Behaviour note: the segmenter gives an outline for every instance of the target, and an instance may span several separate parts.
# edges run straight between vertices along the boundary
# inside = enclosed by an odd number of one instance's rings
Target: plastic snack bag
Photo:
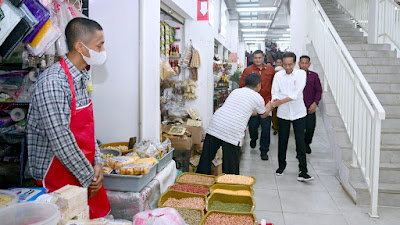
[[[123,167],[134,163],[135,161],[135,159],[131,157],[127,156],[117,156],[119,157],[114,157],[107,160],[107,165],[111,168],[115,170],[117,170]]]
[[[152,165],[149,163],[140,163],[138,164],[133,164],[125,166],[120,169],[120,175],[144,175],[148,173]]]
[[[173,225],[186,225],[185,221],[184,221],[180,215],[175,209],[166,207],[168,208],[159,208],[138,213],[133,218],[133,225],[166,225],[164,224]]]
[[[33,40],[30,44],[27,45],[28,50],[34,55],[37,56],[42,56],[49,47],[54,44],[56,40],[60,37],[62,33],[58,27],[49,20],[42,28],[38,33],[38,34]]]

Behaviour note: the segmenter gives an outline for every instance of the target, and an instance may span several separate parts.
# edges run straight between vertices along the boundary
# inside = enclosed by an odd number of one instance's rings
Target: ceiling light
[[[243,37],[264,37],[267,35],[265,34],[243,34]]]
[[[290,38],[279,38],[279,40],[286,41],[290,41]]]
[[[266,39],[264,38],[244,38],[245,41],[250,40],[259,41],[263,41]]]
[[[290,37],[290,34],[284,34],[281,36],[286,37]]]
[[[273,21],[271,20],[240,20],[240,23],[270,23]]]
[[[288,28],[285,30],[289,32],[289,31],[292,29]]]
[[[268,31],[268,28],[244,28],[246,29],[241,29],[242,32],[262,32],[266,31],[264,32]]]
[[[246,7],[248,8],[237,8],[236,11],[241,12],[259,12],[272,11],[276,11],[277,9],[277,7],[250,7],[252,8]]]

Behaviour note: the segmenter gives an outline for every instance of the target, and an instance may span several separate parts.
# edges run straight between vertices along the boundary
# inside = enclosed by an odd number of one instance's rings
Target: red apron
[[[68,78],[72,95],[70,128],[79,147],[91,164],[93,165],[95,156],[95,144],[94,127],[93,108],[91,100],[89,105],[76,109],[76,101],[74,83],[68,67],[64,59],[61,59],[60,63]],[[70,173],[56,157],[54,157],[44,178],[44,186],[50,193],[68,184],[72,185],[81,186],[79,181]],[[96,196],[88,199],[88,203],[90,208],[90,219],[92,219],[106,216],[110,211],[110,205],[103,185]]]

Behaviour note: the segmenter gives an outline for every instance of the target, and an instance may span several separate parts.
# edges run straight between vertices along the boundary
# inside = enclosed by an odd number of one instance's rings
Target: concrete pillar
[[[140,139],[160,139],[160,59],[159,55],[160,49],[160,39],[159,35],[160,31],[160,0],[148,0],[144,1],[140,1],[140,62]]]
[[[376,44],[378,41],[378,27],[379,5],[379,1],[375,0],[369,0],[369,7],[368,26],[368,43],[371,44]]]
[[[290,18],[290,23],[289,21],[291,41],[290,45],[290,50],[295,53],[297,57],[299,57],[304,54],[307,54],[306,46],[307,42],[307,0],[295,0],[297,1],[291,1],[290,11],[291,9]]]

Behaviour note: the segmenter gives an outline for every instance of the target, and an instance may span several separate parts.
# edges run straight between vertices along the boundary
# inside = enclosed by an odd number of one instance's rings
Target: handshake
[[[270,111],[271,111],[275,108],[282,104],[283,104],[282,100],[278,99],[274,99],[276,100],[270,101],[266,104],[266,109]]]

